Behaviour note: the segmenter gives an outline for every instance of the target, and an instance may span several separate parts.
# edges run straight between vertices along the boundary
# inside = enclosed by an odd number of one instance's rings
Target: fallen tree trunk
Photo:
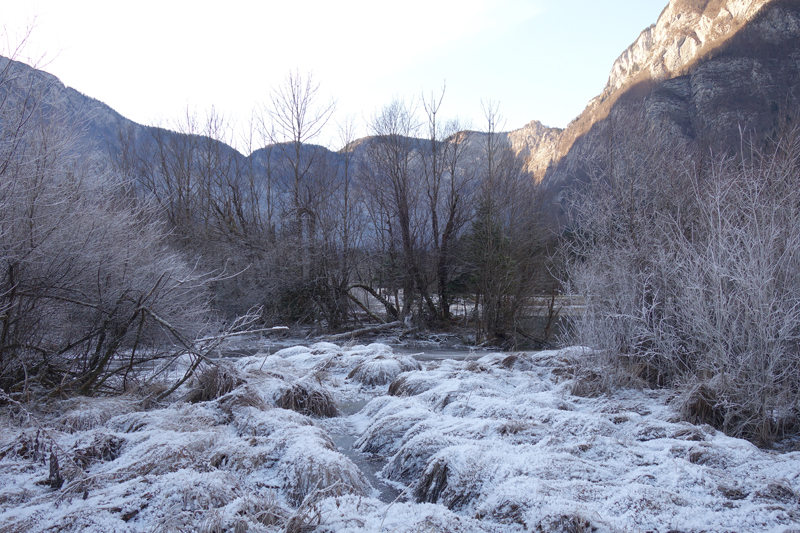
[[[396,308],[386,299],[377,292],[371,287],[367,285],[363,284],[355,284],[348,289],[348,296],[351,289],[355,288],[359,288],[366,291],[380,302],[387,309],[387,314],[396,319],[398,319],[400,316]]]
[[[395,321],[393,322],[364,328],[348,332],[324,337],[327,341],[334,341],[345,340],[358,337],[372,333],[374,333],[391,329],[403,327],[404,324],[400,321]]]
[[[358,306],[370,317],[374,320],[381,322],[385,324],[386,320],[383,319],[374,313],[366,306],[359,300],[354,296],[348,292],[346,293],[347,297],[351,300]]]

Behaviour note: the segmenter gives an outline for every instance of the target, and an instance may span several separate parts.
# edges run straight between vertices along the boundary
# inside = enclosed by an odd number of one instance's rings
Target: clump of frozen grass
[[[720,408],[719,402],[715,390],[702,383],[696,385],[684,393],[678,401],[681,415],[684,419],[693,424],[708,424],[714,427],[722,427],[725,420],[724,410]]]
[[[369,387],[382,386],[390,383],[399,375],[404,372],[414,371],[422,369],[419,363],[411,357],[403,356],[388,356],[383,354],[379,354],[363,361],[353,368],[347,377]]]
[[[519,353],[509,355],[503,358],[500,363],[500,367],[510,370],[528,371],[533,369],[533,362],[529,354]]]
[[[403,397],[406,396],[416,396],[436,386],[436,384],[430,377],[420,373],[401,374],[395,380],[390,383],[388,393],[391,396]]]
[[[491,373],[491,369],[488,361],[482,360],[476,361],[468,361],[466,364],[465,369],[467,372],[478,373]]]
[[[280,501],[275,493],[271,491],[265,495],[255,496],[246,495],[243,499],[239,508],[239,512],[256,523],[266,527],[275,526],[279,526],[286,523],[289,518],[291,513],[289,509]]]
[[[263,410],[257,407],[240,407],[234,411],[231,426],[237,430],[239,436],[268,437],[277,431],[299,427],[312,426],[313,422],[310,418],[297,412],[278,408]]]
[[[138,406],[140,410],[148,410],[161,405],[156,399],[170,388],[170,385],[165,378],[152,380],[142,379],[142,376],[134,376],[128,378],[124,384],[125,388],[125,395],[134,399],[138,402]]]
[[[230,415],[235,409],[251,407],[261,410],[268,410],[270,407],[262,396],[259,390],[253,385],[246,384],[237,388],[218,399],[218,403],[221,409]]]
[[[424,502],[437,503],[444,492],[448,487],[448,466],[446,460],[440,459],[436,459],[427,464],[422,476],[417,482],[414,494],[418,502]]]
[[[401,440],[408,430],[418,423],[430,417],[434,414],[418,401],[410,402],[396,400],[384,404],[372,416],[372,421],[359,439],[355,442],[354,447],[365,453],[377,453],[388,455],[395,453],[401,444]],[[375,401],[376,405],[383,403]]]
[[[138,460],[130,465],[126,472],[128,478],[148,476],[158,476],[176,472],[183,469],[190,469],[198,467],[205,468],[213,454],[214,449],[222,436],[221,431],[212,429],[191,431],[191,438],[177,439],[174,433],[165,431],[154,434],[145,440],[134,445],[130,451],[130,455],[138,457]]]
[[[608,356],[598,352],[587,350],[585,354],[576,360],[570,371],[573,380],[571,393],[575,396],[587,398],[595,398],[620,388],[640,389],[639,390],[651,388],[651,384],[646,378],[651,372],[648,366],[641,362],[633,362],[623,357],[619,356],[619,364],[615,367],[609,367],[604,364],[604,358]]]
[[[590,520],[584,516],[578,513],[566,514],[544,517],[536,526],[536,531],[541,531],[549,533],[594,533],[598,531],[598,528],[594,526]]]
[[[421,478],[431,457],[444,448],[461,444],[463,440],[456,437],[444,435],[439,431],[432,430],[416,435],[408,440],[404,439],[404,443],[392,457],[382,471],[383,475],[392,480],[407,484],[411,484]]]
[[[359,533],[499,533],[513,530],[505,530],[490,522],[474,519],[467,515],[455,513],[439,505],[421,504],[399,501],[389,506],[377,500],[360,498],[353,496],[346,496],[339,498],[326,498],[317,505],[325,523],[313,531]]]
[[[462,509],[480,496],[485,482],[489,482],[493,476],[495,468],[500,461],[497,454],[487,453],[489,450],[486,446],[473,444],[463,444],[459,446],[450,446],[443,449],[429,460],[422,475],[413,486],[414,496],[418,502],[440,503],[452,510]]]
[[[285,528],[284,533],[302,533],[308,531],[314,531],[323,522],[323,514],[321,503],[326,499],[334,497],[338,503],[340,497],[350,494],[347,486],[339,484],[335,484],[325,488],[316,488],[305,496],[297,509],[288,520]]]
[[[237,387],[244,383],[244,379],[232,367],[216,365],[207,365],[195,372],[189,392],[186,397],[186,401],[193,403],[211,401],[231,392]]]
[[[571,389],[572,395],[585,398],[595,398],[600,396],[605,393],[610,392],[611,388],[604,374],[591,370],[582,370],[574,377]]]
[[[125,441],[121,438],[115,435],[99,431],[96,431],[93,435],[83,439],[74,445],[73,452],[74,460],[81,468],[85,470],[97,463],[113,461],[118,458]]]
[[[276,401],[276,405],[281,408],[292,410],[309,416],[328,417],[336,417],[339,413],[336,403],[331,392],[320,385],[309,381],[299,380],[285,387]]]
[[[228,415],[213,402],[194,404],[176,404],[175,406],[155,411],[145,412],[134,412],[114,417],[104,425],[113,431],[124,433],[130,433],[145,432],[153,430],[183,432],[191,432],[211,427],[220,426],[229,422]]]
[[[297,441],[286,449],[277,467],[283,473],[288,500],[294,505],[300,505],[311,494],[318,490],[326,491],[327,496],[341,496],[347,494],[355,494],[365,496],[369,493],[370,485],[359,468],[347,458],[329,447],[315,446],[313,455],[309,453],[306,442]]]

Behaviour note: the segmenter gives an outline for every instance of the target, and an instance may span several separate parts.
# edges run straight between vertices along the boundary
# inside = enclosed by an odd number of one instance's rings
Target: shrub
[[[707,422],[729,434],[763,442],[774,441],[792,426],[800,397],[800,219],[800,187],[800,134],[788,131],[768,152],[749,148],[738,159],[722,156],[711,158],[664,135],[646,109],[606,125],[609,142],[593,182],[575,193],[571,232],[563,244],[569,256],[570,290],[586,299],[587,313],[574,319],[574,342],[594,348],[605,366],[604,374],[618,382],[647,380],[651,386],[673,386],[687,392],[684,412],[690,420]]]
[[[206,287],[211,280],[166,248],[164,227],[154,206],[132,199],[126,180],[99,165],[86,150],[79,120],[46,101],[58,82],[14,61],[3,59],[0,63],[0,286],[0,387],[14,395],[38,387],[82,394],[124,390],[134,367],[174,353],[164,346],[185,345],[207,326],[209,308]]]

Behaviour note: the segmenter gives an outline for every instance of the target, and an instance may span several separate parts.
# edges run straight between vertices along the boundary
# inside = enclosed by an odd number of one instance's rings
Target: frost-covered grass
[[[708,426],[696,426],[679,421],[666,392],[628,390],[593,398],[576,396],[574,357],[581,355],[575,350],[513,356],[490,354],[474,362],[447,361],[432,370],[406,374],[391,387],[395,396],[376,397],[357,417],[361,438],[357,443],[363,450],[378,451],[391,457],[383,472],[386,477],[408,485],[416,501],[438,503],[462,515],[536,531],[783,531],[800,527],[800,452],[779,454],[762,451],[746,441],[730,438]]]
[[[582,375],[576,362],[580,349],[525,354],[489,354],[476,361],[428,362],[425,367],[381,344],[346,347],[323,343],[230,361],[223,369],[207,368],[179,394],[190,400],[151,406],[134,395],[110,399],[74,399],[48,405],[27,418],[18,408],[7,409],[0,427],[0,531],[120,531],[413,532],[532,531],[549,532],[786,531],[800,528],[800,452],[778,453],[761,450],[746,441],[730,438],[709,427],[681,423],[666,391],[627,390],[591,397],[574,395]],[[385,503],[356,465],[336,448],[332,435],[351,433],[360,451],[388,458],[381,475],[403,494],[395,503]],[[51,450],[58,459],[64,483],[57,489],[49,482]],[[370,400],[358,414],[328,418],[344,405]]]

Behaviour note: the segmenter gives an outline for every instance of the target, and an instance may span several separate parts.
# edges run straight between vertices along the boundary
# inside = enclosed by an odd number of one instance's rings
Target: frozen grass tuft
[[[275,404],[279,407],[295,411],[309,416],[328,417],[334,417],[338,416],[338,409],[331,393],[320,385],[307,381],[297,381],[285,388],[281,393]]]
[[[421,478],[431,457],[441,450],[450,446],[455,446],[465,441],[456,437],[442,435],[439,431],[428,431],[408,439],[392,457],[382,471],[386,478],[409,485]]]
[[[574,396],[586,398],[595,398],[611,390],[608,382],[602,373],[591,370],[581,370],[573,380],[571,392]]]
[[[504,357],[500,363],[500,367],[510,370],[529,371],[533,369],[534,365],[532,359],[528,354],[518,353],[519,354],[514,354]]]
[[[417,361],[410,357],[393,355],[389,356],[383,354],[379,354],[365,360],[360,363],[348,374],[347,379],[351,379],[369,387],[381,386],[389,384],[399,375],[404,372],[420,370],[421,366]]]
[[[229,414],[239,408],[244,408],[251,407],[260,410],[268,410],[270,407],[262,396],[260,391],[253,385],[247,385],[241,386],[219,398],[218,404],[222,410]]]
[[[121,438],[115,435],[101,432],[96,432],[89,440],[86,444],[80,443],[76,443],[73,453],[75,462],[85,471],[97,463],[113,461],[118,458],[125,441]]]
[[[306,444],[301,441],[286,450],[281,461],[278,465],[278,469],[283,473],[288,500],[294,505],[299,505],[311,494],[317,491],[325,491],[330,496],[341,496],[347,494],[366,496],[370,490],[370,486],[360,469],[347,458],[335,451],[321,447],[316,447],[313,455],[309,455]]]
[[[422,475],[413,486],[415,499],[419,502],[441,503],[451,510],[461,510],[481,497],[484,483],[489,482],[494,476],[494,465],[498,464],[498,456],[489,452],[487,447],[470,443],[446,447],[429,460]]]
[[[588,518],[580,514],[564,514],[566,515],[549,516],[541,520],[536,526],[535,530],[550,533],[594,533],[598,531],[598,528],[594,526]]]
[[[415,396],[435,386],[435,383],[422,374],[404,374],[397,377],[389,386],[388,393],[391,396]]]
[[[186,397],[186,401],[193,403],[211,401],[231,392],[237,387],[243,384],[245,380],[234,369],[217,365],[207,365],[196,372],[193,378],[191,388]]]
[[[388,359],[384,357],[378,357],[364,361],[357,366],[348,374],[347,379],[352,379],[366,386],[372,387],[385,385],[391,382],[397,376],[401,373],[400,363],[393,359]]]
[[[237,434],[241,436],[268,437],[274,433],[290,428],[313,426],[313,419],[294,411],[277,408],[265,410],[255,407],[242,407],[234,411],[234,418],[230,425],[237,430]]]
[[[418,423],[434,415],[424,405],[417,402],[393,402],[386,405],[375,414],[370,425],[353,446],[365,453],[379,453],[387,456],[396,452],[400,445],[402,437],[413,427]]]

